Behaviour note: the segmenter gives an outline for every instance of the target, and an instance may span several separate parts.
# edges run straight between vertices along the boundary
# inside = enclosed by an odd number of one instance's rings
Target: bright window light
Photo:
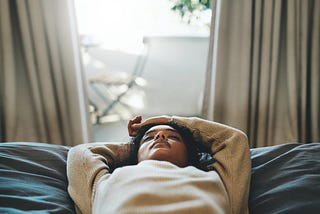
[[[163,36],[193,36],[209,36],[208,22],[210,22],[211,12],[212,11],[208,10],[202,14],[202,18],[199,22],[190,24],[183,22],[179,14],[171,10],[172,6],[172,1],[166,0],[124,0],[120,1],[108,0],[76,0],[76,8],[78,19],[78,26],[80,34],[84,37],[83,43],[87,43],[87,45],[95,45],[99,44],[100,48],[116,50],[132,53],[140,53],[143,46],[143,37],[152,35]]]

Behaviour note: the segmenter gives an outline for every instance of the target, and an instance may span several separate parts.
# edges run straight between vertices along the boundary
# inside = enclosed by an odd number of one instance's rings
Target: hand
[[[153,117],[149,118],[142,122],[142,116],[136,116],[136,117],[128,121],[128,130],[129,136],[134,137],[135,137],[142,126],[153,124],[168,124],[171,118],[172,117],[166,116],[161,116]]]
[[[138,132],[141,127],[142,116],[136,116],[136,117],[128,121],[128,130],[129,136],[133,137],[137,135]]]

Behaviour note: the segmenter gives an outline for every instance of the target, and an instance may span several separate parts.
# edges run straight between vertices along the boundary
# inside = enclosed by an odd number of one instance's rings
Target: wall
[[[207,58],[208,46],[209,39],[205,37],[146,37],[145,42],[149,47],[149,56],[145,66],[143,76],[147,79],[148,83],[146,87],[146,98],[147,96],[146,109],[150,115],[168,114],[185,115],[199,115],[201,111],[202,93],[204,86],[204,81]]]

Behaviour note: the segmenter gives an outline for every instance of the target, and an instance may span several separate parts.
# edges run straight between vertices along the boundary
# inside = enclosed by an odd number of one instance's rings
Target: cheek
[[[137,158],[138,156],[138,162],[140,162],[140,161],[145,159],[148,153],[147,144],[148,143],[145,143],[141,145],[138,151]]]
[[[176,143],[174,146],[175,155],[179,156],[180,157],[185,157],[187,160],[188,156],[187,158],[188,154],[187,149],[185,145],[181,143]]]

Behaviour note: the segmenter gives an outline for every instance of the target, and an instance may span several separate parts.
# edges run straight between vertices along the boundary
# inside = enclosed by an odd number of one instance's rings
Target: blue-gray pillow
[[[69,148],[62,146],[57,146],[39,143],[0,143],[0,213],[24,213],[28,211],[31,213],[75,213],[74,209],[74,205],[67,192],[66,161]]]
[[[251,149],[252,169],[251,186],[249,200],[249,207],[250,213],[264,214],[268,213],[272,214],[277,213],[309,213],[307,214],[319,213],[320,209],[320,143],[302,144],[292,143],[275,146]]]

